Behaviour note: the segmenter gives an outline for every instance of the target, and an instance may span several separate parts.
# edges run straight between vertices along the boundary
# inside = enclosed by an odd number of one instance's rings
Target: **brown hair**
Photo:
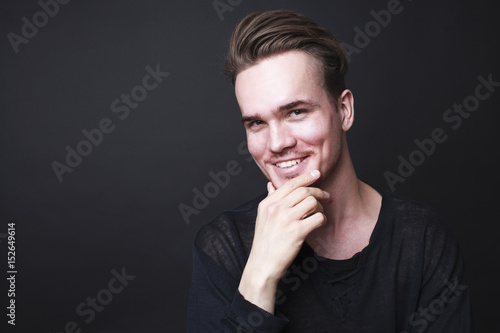
[[[274,10],[265,12],[256,12],[248,15],[237,25],[231,37],[228,54],[224,68],[224,73],[230,78],[234,84],[239,73],[263,59],[270,56],[293,50],[303,50],[318,60],[320,72],[323,76],[325,89],[335,101],[345,88],[344,77],[348,67],[345,51],[339,41],[327,30],[319,26],[306,16],[287,10]]]

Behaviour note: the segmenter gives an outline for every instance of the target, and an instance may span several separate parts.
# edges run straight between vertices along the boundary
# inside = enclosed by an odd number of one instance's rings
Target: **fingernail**
[[[315,178],[319,177],[320,173],[318,170],[314,170],[310,172],[311,176]]]
[[[328,192],[324,191],[323,192],[326,196],[328,199],[330,196],[330,194]]]

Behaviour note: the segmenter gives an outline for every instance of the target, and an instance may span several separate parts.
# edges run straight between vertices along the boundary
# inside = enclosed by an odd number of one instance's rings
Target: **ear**
[[[351,127],[353,123],[354,119],[354,100],[353,95],[351,91],[347,89],[345,89],[339,98],[338,103],[338,110],[340,114],[342,121],[342,128],[344,132],[347,132]]]

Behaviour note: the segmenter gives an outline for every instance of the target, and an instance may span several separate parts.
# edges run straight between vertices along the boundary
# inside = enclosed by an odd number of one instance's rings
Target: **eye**
[[[264,121],[260,120],[255,120],[251,122],[247,125],[250,127],[258,127],[264,124]]]
[[[302,109],[296,109],[298,110],[294,110],[290,111],[290,115],[293,116],[298,116],[302,115],[307,112],[306,110]]]

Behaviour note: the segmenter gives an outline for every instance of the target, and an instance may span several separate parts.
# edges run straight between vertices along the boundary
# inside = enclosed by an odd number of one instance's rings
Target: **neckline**
[[[304,242],[302,249],[303,255],[309,257],[314,257],[320,265],[326,268],[341,271],[348,270],[356,268],[359,260],[361,256],[362,251],[355,254],[350,258],[346,259],[332,259],[320,256],[316,252],[310,245]]]
[[[390,214],[391,209],[390,208],[391,204],[390,195],[387,191],[372,186],[382,197],[380,210],[373,230],[370,236],[368,244],[360,251],[354,254],[351,258],[343,259],[332,259],[320,256],[305,240],[302,248],[305,254],[313,255],[320,261],[332,266],[341,268],[346,267],[350,267],[354,264],[355,265],[360,260],[362,260],[370,250],[385,233],[387,223],[386,221]]]

